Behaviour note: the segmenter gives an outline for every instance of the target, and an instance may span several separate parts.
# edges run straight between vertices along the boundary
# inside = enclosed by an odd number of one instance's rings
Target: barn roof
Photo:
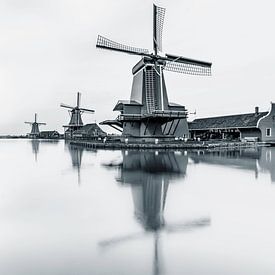
[[[95,123],[90,123],[92,124],[87,124],[82,127],[79,129],[75,131],[74,130],[74,134],[90,134],[95,135],[93,134],[100,135],[107,135],[106,132],[105,132]]]
[[[123,105],[129,105],[133,106],[134,105],[138,106],[142,106],[142,104],[134,100],[119,100],[115,106],[113,110],[114,111],[119,111],[123,110]]]
[[[50,130],[46,131],[40,131],[40,134],[59,134],[58,131],[54,130]]]
[[[268,112],[260,112],[258,113],[253,113],[241,114],[224,116],[196,119],[193,121],[189,123],[189,129],[192,130],[200,130],[215,129],[236,128],[246,128],[250,127],[252,128],[257,127],[257,122],[258,124],[259,119],[268,114]]]

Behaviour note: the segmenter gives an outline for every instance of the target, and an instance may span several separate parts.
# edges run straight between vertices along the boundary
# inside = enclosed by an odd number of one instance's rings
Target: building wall
[[[184,137],[188,138],[189,136],[189,132],[187,120],[185,118],[181,119],[180,119],[179,123],[176,119],[172,125],[172,122],[168,122],[168,123],[165,129],[165,133],[163,134],[167,134],[171,126],[170,134],[174,134],[175,137]],[[162,126],[163,131],[164,130],[164,126]]]
[[[133,105],[124,105],[123,109],[123,113],[126,114],[140,114],[141,112],[141,106],[135,105],[137,106]]]
[[[130,100],[136,101],[142,104],[142,96],[143,78],[143,71],[140,71],[133,77],[132,88]]]
[[[124,122],[123,125],[123,135],[140,136],[140,122]]]
[[[141,124],[140,131],[140,135],[143,136],[145,132],[145,136],[161,136],[162,134],[161,124],[158,122],[150,121],[147,125],[147,122],[142,122]]]
[[[264,117],[260,119],[258,123],[258,127],[261,131],[261,140],[266,142],[267,141],[275,141],[275,103],[271,103],[271,108],[268,114]],[[267,136],[267,129],[270,129],[270,136]]]
[[[261,130],[257,128],[249,128],[247,129],[240,129],[240,138],[241,140],[245,140],[247,138],[256,138],[259,142],[261,139]]]

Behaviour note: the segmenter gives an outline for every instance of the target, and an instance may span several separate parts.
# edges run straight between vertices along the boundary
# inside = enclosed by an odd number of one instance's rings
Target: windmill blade
[[[70,106],[66,104],[61,103],[60,106],[61,107],[70,109],[74,109],[75,107]]]
[[[81,111],[86,112],[94,113],[95,111],[95,110],[83,108],[79,108]]]
[[[128,235],[117,237],[110,239],[98,242],[99,246],[104,247],[112,246],[120,243],[128,241],[137,239],[144,236],[144,235],[143,231],[142,233],[138,232],[140,233],[133,233]]]
[[[36,124],[40,125],[46,125],[46,123],[44,123],[39,122],[39,123]]]
[[[165,8],[159,7],[154,4],[153,5],[153,46],[155,54],[157,54],[158,50],[161,51],[162,51],[162,36],[164,20],[165,12]]]
[[[23,122],[26,124],[33,124],[33,122]]]
[[[174,62],[168,62],[164,67],[165,70],[174,72],[187,74],[194,75],[207,76],[211,76],[211,68],[207,67],[203,67],[194,65],[187,64]]]
[[[79,91],[77,94],[77,106],[79,109],[80,103],[81,94]]]
[[[211,69],[212,63],[183,57],[169,54],[166,54],[166,58],[162,58],[167,61],[166,62],[164,69],[175,72],[189,74],[195,75],[210,76],[211,74]]]
[[[192,59],[180,56],[168,54],[166,54],[166,60],[169,61],[180,63],[182,63],[187,64],[200,66],[205,67],[210,67],[211,69],[212,63],[210,62],[208,62]]]
[[[149,54],[149,50],[147,49],[137,48],[121,44],[113,41],[102,36],[98,35],[98,37],[96,45],[97,48],[107,49],[116,51],[123,52],[130,54],[139,55],[147,55]]]
[[[203,227],[208,226],[211,224],[211,219],[209,218],[201,218],[201,219],[189,221],[189,222],[180,223],[176,224],[168,225],[165,226],[165,231],[167,231],[169,233],[181,231],[188,231]]]

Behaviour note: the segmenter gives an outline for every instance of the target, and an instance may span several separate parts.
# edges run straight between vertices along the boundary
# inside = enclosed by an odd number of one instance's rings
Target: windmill
[[[40,133],[39,128],[40,125],[46,125],[46,123],[38,122],[37,121],[37,113],[35,113],[35,117],[34,122],[26,122],[24,123],[29,124],[33,127],[31,127],[31,131],[27,136],[31,138],[38,138]]]
[[[97,40],[96,47],[102,49],[115,51],[133,55],[141,56],[143,58],[132,68],[133,78],[131,96],[129,101],[118,101],[113,111],[120,111],[121,113],[116,120],[107,120],[100,123],[119,129],[124,135],[133,136],[159,136],[163,137],[188,135],[187,115],[187,111],[184,106],[169,102],[165,83],[164,79],[163,70],[194,75],[208,76],[211,75],[211,63],[170,54],[160,55],[162,48],[162,35],[165,13],[165,9],[157,6],[153,4],[153,53],[149,53],[149,49],[137,48],[118,43],[99,35]]]
[[[82,113],[86,112],[90,113],[94,113],[95,111],[91,109],[83,108],[80,107],[80,101],[81,93],[78,92],[77,95],[77,99],[75,108],[66,104],[61,103],[60,105],[61,107],[69,109],[70,117],[70,121],[68,125],[64,125],[63,127],[68,130],[65,131],[65,137],[72,137],[72,133],[76,130],[82,127],[83,125],[82,116],[81,118]]]

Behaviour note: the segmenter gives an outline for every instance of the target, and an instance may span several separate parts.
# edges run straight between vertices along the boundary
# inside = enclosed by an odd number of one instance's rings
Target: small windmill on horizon
[[[34,122],[25,122],[25,124],[27,124],[31,125],[31,132],[27,134],[28,137],[33,138],[39,138],[40,133],[39,126],[42,125],[46,125],[46,123],[42,122],[38,122],[37,119],[37,113],[35,113]]]
[[[76,105],[75,107],[65,104],[61,103],[60,106],[61,107],[68,109],[69,109],[70,119],[69,124],[63,126],[65,130],[65,137],[72,137],[72,133],[76,130],[77,130],[83,126],[82,116],[81,115],[85,112],[89,113],[93,113],[95,112],[94,110],[80,107],[81,93],[79,92],[77,92],[77,98]]]
[[[122,113],[114,120],[106,120],[101,123],[112,127],[121,131],[126,136],[142,137],[146,136],[153,137],[171,137],[188,135],[187,115],[187,111],[183,105],[169,102],[164,77],[163,70],[186,74],[206,76],[211,75],[211,69],[212,63],[170,54],[160,55],[159,52],[162,52],[162,35],[165,13],[165,9],[157,6],[153,4],[153,53],[150,53],[148,49],[138,48],[125,45],[118,43],[99,35],[97,40],[96,47],[102,49],[115,51],[133,55],[141,56],[141,60],[132,68],[133,82],[130,100],[120,100],[113,109]]]

